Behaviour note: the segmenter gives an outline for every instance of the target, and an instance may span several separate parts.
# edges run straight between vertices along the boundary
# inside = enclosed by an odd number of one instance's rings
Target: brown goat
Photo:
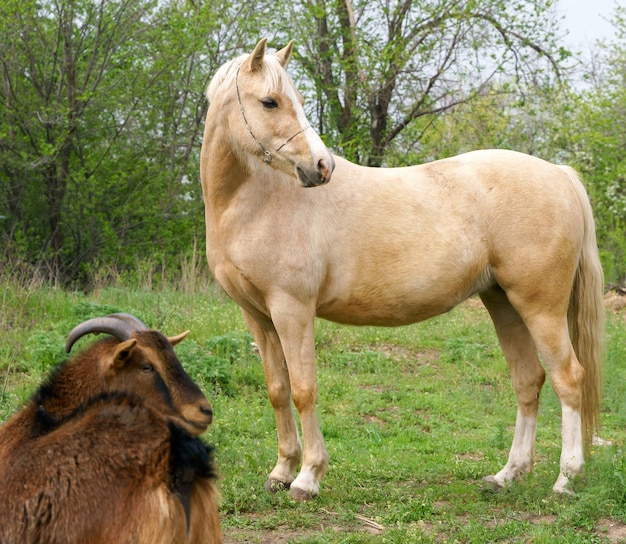
[[[67,351],[82,335],[94,332],[106,332],[117,337],[101,340],[55,370],[24,407],[0,428],[0,544],[84,543],[97,544],[221,543],[214,472],[210,449],[197,437],[212,421],[212,409],[206,398],[184,370],[172,349],[187,333],[168,339],[158,332],[149,330],[138,320],[123,313],[82,323],[68,336]]]

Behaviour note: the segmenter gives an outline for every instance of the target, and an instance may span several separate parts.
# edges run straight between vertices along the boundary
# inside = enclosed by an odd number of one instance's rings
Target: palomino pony
[[[418,166],[399,168],[366,168],[332,155],[306,120],[302,99],[285,70],[293,45],[269,55],[262,39],[251,54],[241,56],[220,67],[208,87],[208,111],[201,155],[201,175],[205,206],[208,263],[218,283],[239,306],[261,353],[270,401],[275,411],[278,439],[278,460],[265,486],[270,490],[289,488],[293,499],[305,500],[315,496],[330,461],[316,416],[317,386],[314,337],[314,317],[355,325],[396,326],[418,322],[448,311],[477,292],[489,312],[511,372],[518,405],[513,442],[507,464],[489,480],[500,487],[532,469],[539,398],[545,376],[540,355],[562,406],[562,454],[554,492],[570,493],[570,480],[579,473],[599,416],[600,361],[603,332],[603,278],[597,250],[592,211],[585,191],[574,170],[512,151],[483,150]],[[299,413],[304,447],[301,442],[291,401]]]

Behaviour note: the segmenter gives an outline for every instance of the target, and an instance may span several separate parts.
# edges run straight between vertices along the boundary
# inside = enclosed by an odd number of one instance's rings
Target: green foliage
[[[83,286],[89,284],[96,270],[113,266],[119,274],[132,271],[137,261],[149,258],[163,267],[181,269],[179,260],[204,233],[198,159],[206,103],[204,92],[210,76],[231,53],[229,49],[254,18],[254,2],[235,8],[231,2],[184,2],[63,0],[59,2],[4,2],[0,8],[0,79],[0,165],[0,236],[10,248],[10,258],[18,257],[44,269],[56,281]],[[239,29],[222,36],[227,19],[249,12]]]
[[[250,361],[253,357],[251,348],[252,344],[252,337],[248,334],[235,334],[231,333],[210,338],[201,345],[194,342],[186,342],[177,347],[177,352],[187,371],[194,380],[212,389],[214,394],[221,394],[232,396],[236,394],[236,382],[259,387],[264,383],[262,375],[261,379],[248,367],[256,363],[257,368],[261,366],[255,361]]]
[[[571,133],[572,162],[583,174],[595,213],[599,245],[604,269],[609,282],[618,284],[626,281],[626,161],[623,154],[625,126],[623,112],[626,107],[626,93],[621,82],[620,70],[626,60],[626,53],[618,51],[607,51],[607,65],[612,67],[599,86],[583,93],[579,99],[573,120],[577,127]]]
[[[41,331],[33,334],[27,339],[25,347],[25,361],[28,367],[43,373],[50,370],[55,366],[65,359],[66,355],[63,348],[64,340],[60,335]]]
[[[193,260],[204,243],[203,206],[198,173],[207,81],[222,62],[249,48],[266,34],[275,48],[294,38],[296,45],[290,71],[305,96],[311,121],[333,149],[353,160],[372,165],[405,166],[478,148],[499,147],[514,149],[579,168],[587,185],[596,216],[598,239],[608,284],[626,282],[626,165],[624,158],[626,28],[624,8],[617,7],[612,17],[618,39],[602,45],[585,89],[579,86],[580,74],[570,70],[576,60],[563,46],[553,0],[527,0],[513,4],[495,0],[431,0],[424,2],[317,1],[274,3],[262,0],[239,3],[229,0],[188,2],[143,0],[136,2],[73,0],[43,2],[7,0],[0,5],[0,258],[7,262],[21,262],[57,283],[90,289],[117,281],[150,289],[183,281],[184,260]]]

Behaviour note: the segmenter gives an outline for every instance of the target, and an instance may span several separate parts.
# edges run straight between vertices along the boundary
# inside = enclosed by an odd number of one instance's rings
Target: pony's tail
[[[577,357],[585,372],[585,377],[583,386],[581,410],[583,437],[586,451],[589,451],[594,433],[599,430],[599,423],[602,377],[602,361],[604,353],[604,328],[605,312],[603,303],[604,279],[596,241],[595,225],[591,207],[586,191],[576,172],[568,167],[562,167],[570,177],[581,202],[584,219],[584,235],[582,248],[571,294],[568,312],[568,318],[572,343]]]

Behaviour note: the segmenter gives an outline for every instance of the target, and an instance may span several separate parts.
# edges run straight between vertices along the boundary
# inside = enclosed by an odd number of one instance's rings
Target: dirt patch
[[[386,426],[386,422],[380,418],[374,415],[369,414],[365,415],[364,415],[362,419],[368,424],[372,425],[377,425],[380,430]]]
[[[626,524],[612,519],[605,518],[598,521],[596,525],[596,533],[600,536],[609,540],[609,542],[617,544],[622,543],[626,543]],[[523,518],[535,525],[551,525],[556,522],[557,518],[555,515],[543,515],[539,516],[523,516]]]
[[[356,515],[356,523],[342,525],[337,513],[326,509],[320,509],[320,527],[296,530],[288,526],[283,527],[279,526],[273,529],[227,528],[223,530],[224,544],[282,544],[314,535],[318,535],[322,532],[330,532],[338,534],[350,534],[379,535],[384,532],[384,527],[368,517]]]
[[[379,535],[384,534],[386,528],[366,516],[356,515],[354,522],[344,523],[336,512],[321,508],[319,512],[320,517],[319,526],[296,529],[291,526],[279,526],[269,529],[246,527],[247,528],[225,527],[224,532],[224,544],[285,544],[322,533],[334,533],[338,535]],[[607,518],[602,518],[596,524],[595,534],[613,544],[626,543],[626,524],[619,521]],[[552,525],[558,520],[556,515],[532,515],[525,513],[520,513],[516,518],[520,521],[527,521],[535,525]],[[417,524],[421,530],[438,541],[446,541],[445,535],[441,533],[442,527],[421,519]],[[496,516],[493,520],[484,520],[487,526],[494,527],[498,525],[498,520]],[[436,501],[433,506],[438,509],[447,508],[447,503],[440,501]]]
[[[383,343],[385,344],[373,344],[369,346],[371,350],[382,354],[387,358],[392,360],[402,365],[402,372],[406,374],[414,374],[416,370],[421,367],[429,367],[438,368],[437,363],[440,357],[439,351],[432,349],[421,350],[408,348],[391,344]]]
[[[369,349],[382,354],[387,358],[397,361],[415,360],[420,361],[425,364],[428,358],[428,352],[421,351],[401,346],[384,343],[382,344],[370,344]]]
[[[606,310],[615,314],[625,322],[626,322],[626,288],[622,287],[608,292],[604,298],[604,306]]]
[[[527,521],[529,521],[535,525],[540,525],[544,524],[546,525],[550,525],[556,521],[556,516],[552,515],[544,515],[540,516],[530,516]]]
[[[440,351],[432,349],[424,349],[410,348],[388,343],[371,343],[365,346],[368,351],[377,353],[394,362],[400,365],[403,373],[413,375],[420,367],[431,367],[438,369],[437,363],[440,358]],[[353,345],[349,347],[348,353],[353,353],[357,355],[362,352],[363,346]]]
[[[606,538],[612,543],[621,543],[626,542],[626,524],[621,522],[609,519],[600,519],[596,526],[598,533],[602,536]]]
[[[285,529],[277,528],[271,531],[254,531],[242,529],[233,529],[231,528],[224,531],[224,544],[240,544],[244,543],[249,544],[285,544],[289,541],[298,537],[306,536],[306,532],[300,531],[297,532],[289,529]]]
[[[485,309],[485,307],[480,298],[476,296],[477,297],[471,297],[465,300],[462,304],[463,306],[475,309]]]
[[[608,291],[604,297],[604,305],[606,309],[615,313],[619,313],[623,312],[622,316],[626,321],[626,311],[624,311],[626,308],[626,287]]]

